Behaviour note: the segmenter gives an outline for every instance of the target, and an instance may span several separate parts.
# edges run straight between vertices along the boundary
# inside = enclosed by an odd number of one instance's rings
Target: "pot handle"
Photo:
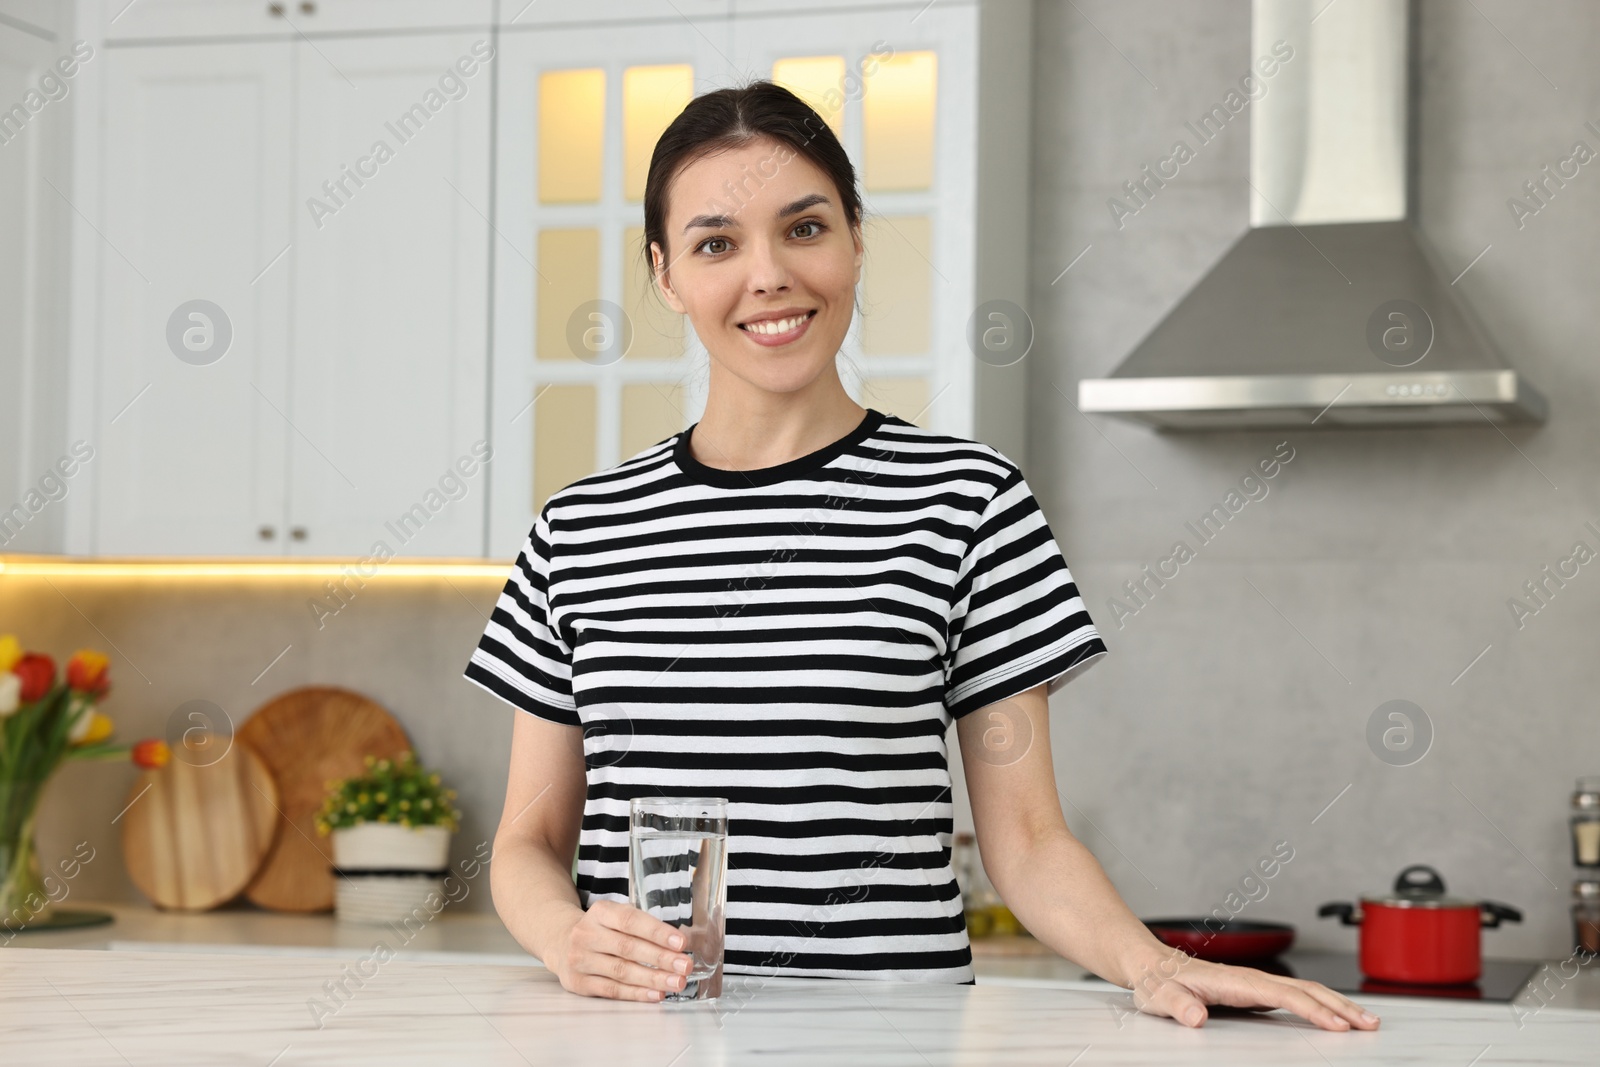
[[[1400,872],[1394,884],[1394,891],[1398,894],[1423,892],[1443,896],[1446,891],[1443,880],[1436,870],[1427,865],[1416,864],[1407,867]]]
[[[1342,925],[1353,926],[1360,926],[1361,917],[1359,911],[1354,905],[1346,902],[1332,902],[1322,905],[1318,910],[1319,918],[1338,916]]]
[[[1485,928],[1496,928],[1503,922],[1521,922],[1523,917],[1521,912],[1516,908],[1493,901],[1485,901],[1481,903],[1482,913],[1481,925]]]

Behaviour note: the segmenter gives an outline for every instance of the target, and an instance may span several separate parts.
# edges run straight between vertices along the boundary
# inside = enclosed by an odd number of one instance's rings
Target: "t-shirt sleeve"
[[[947,630],[945,703],[953,719],[1046,682],[1052,694],[1108,652],[1088,613],[1047,522],[1020,470],[1013,470],[986,507],[961,567]]]
[[[572,652],[551,622],[549,604],[551,564],[550,534],[545,515],[541,514],[530,532],[499,597],[488,624],[463,674],[467,679],[518,708],[564,725],[581,726],[573,695],[571,677]]]

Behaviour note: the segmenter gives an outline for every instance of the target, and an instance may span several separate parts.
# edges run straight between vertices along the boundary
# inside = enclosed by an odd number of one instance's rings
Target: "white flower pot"
[[[336,913],[339,920],[375,923],[429,921],[444,905],[443,889],[451,830],[443,826],[406,827],[390,823],[363,822],[351,827],[332,830],[334,865],[340,870],[336,877]]]
[[[333,829],[332,834],[335,865],[342,869],[397,869],[435,871],[447,867],[450,829],[440,825],[408,827],[393,823],[363,822],[351,827]]]

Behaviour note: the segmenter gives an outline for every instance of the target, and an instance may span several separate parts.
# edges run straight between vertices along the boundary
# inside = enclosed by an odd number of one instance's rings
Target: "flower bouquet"
[[[48,920],[53,902],[40,875],[33,835],[38,802],[48,780],[61,763],[72,760],[131,760],[142,768],[162,767],[171,759],[166,742],[152,738],[130,745],[112,742],[113,722],[95,706],[109,691],[108,657],[90,650],[78,650],[68,662],[64,679],[58,680],[55,662],[46,655],[24,652],[14,636],[0,634],[0,924],[11,930]]]

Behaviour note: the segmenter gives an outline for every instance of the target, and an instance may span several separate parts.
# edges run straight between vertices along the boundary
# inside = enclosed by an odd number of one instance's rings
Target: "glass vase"
[[[53,904],[46,892],[41,873],[34,835],[39,790],[12,788],[0,783],[0,791],[11,792],[0,805],[0,932],[9,933],[48,921]],[[12,804],[18,805],[20,810],[7,810]]]

